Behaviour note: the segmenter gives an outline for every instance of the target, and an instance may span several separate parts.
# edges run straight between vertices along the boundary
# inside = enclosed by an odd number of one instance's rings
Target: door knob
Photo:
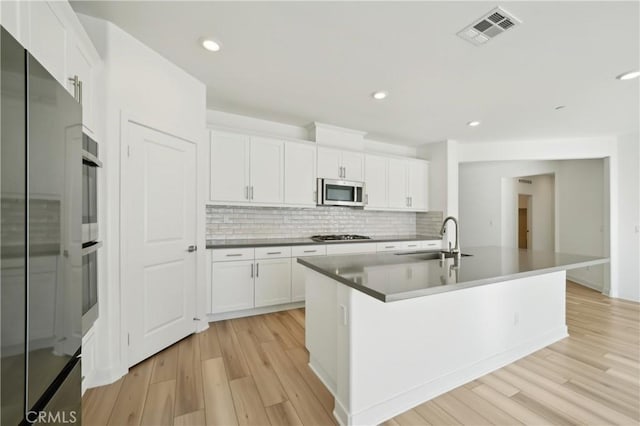
[[[190,245],[187,250],[189,252],[195,252],[197,250],[197,246],[195,245]]]

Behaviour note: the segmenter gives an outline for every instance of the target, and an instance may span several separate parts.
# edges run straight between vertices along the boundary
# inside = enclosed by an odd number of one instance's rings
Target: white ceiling
[[[639,79],[621,82],[615,76],[640,66],[640,2],[352,2],[149,2],[73,1],[72,5],[77,12],[108,19],[205,83],[208,89],[208,108],[298,125],[317,121],[370,132],[369,136],[412,145],[451,138],[465,142],[496,140],[578,137],[618,134],[639,131]],[[479,48],[455,36],[457,32],[499,4],[524,22]],[[217,38],[224,46],[218,54],[205,51],[197,42],[203,35]],[[387,90],[390,96],[380,103],[369,96],[376,90]],[[476,119],[483,123],[472,129],[465,124]],[[557,112],[556,105],[567,105]]]

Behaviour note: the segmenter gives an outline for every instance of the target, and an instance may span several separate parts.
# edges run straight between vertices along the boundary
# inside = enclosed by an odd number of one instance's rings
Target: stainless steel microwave
[[[317,181],[317,205],[343,206],[360,207],[364,206],[364,182],[325,179],[319,178]]]

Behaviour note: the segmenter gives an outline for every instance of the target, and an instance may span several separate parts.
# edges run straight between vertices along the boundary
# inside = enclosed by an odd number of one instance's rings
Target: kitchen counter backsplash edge
[[[231,239],[227,240],[217,239],[207,239],[206,249],[218,249],[241,248],[256,247],[279,246],[314,245],[321,245],[343,243],[348,244],[369,243],[373,243],[393,241],[409,241],[440,240],[443,238],[439,235],[390,235],[388,236],[381,236],[363,240],[347,240],[336,242],[323,242],[315,241],[310,238],[279,238],[257,239]]]

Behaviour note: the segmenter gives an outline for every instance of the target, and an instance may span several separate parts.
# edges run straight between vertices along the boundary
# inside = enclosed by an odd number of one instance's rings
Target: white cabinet
[[[285,181],[284,188],[284,202],[286,205],[315,207],[317,201],[316,194],[317,189],[316,182],[316,148],[315,144],[293,142],[285,141],[284,176]]]
[[[211,313],[219,313],[254,308],[254,260],[244,260],[242,261],[220,262],[214,262],[212,265],[212,282]]]
[[[215,314],[286,303],[291,302],[291,248],[286,246],[227,249],[217,249],[212,251],[211,282],[211,307],[210,312]]]
[[[25,46],[32,54],[60,83],[66,87],[66,53],[67,31],[63,22],[56,9],[54,11],[54,2],[35,1],[28,2],[30,18],[29,27],[29,45]]]
[[[389,207],[392,208],[404,209],[409,207],[409,201],[407,189],[408,161],[404,159],[391,158],[389,161],[388,183],[389,199]]]
[[[416,251],[422,249],[422,241],[388,241],[390,242],[377,243],[377,251],[380,252],[407,251]]]
[[[318,147],[318,177],[323,178],[340,180],[339,179],[355,181],[364,181],[364,154],[358,152],[346,151],[324,147]]]
[[[343,178],[347,180],[354,181],[364,181],[364,154],[356,152],[347,151],[343,151],[342,154]]]
[[[428,162],[417,160],[408,160],[409,165],[408,169],[407,192],[410,202],[409,206],[411,210],[420,211],[424,211],[428,210]]]
[[[375,253],[377,250],[377,243],[361,243],[356,243],[331,244],[326,246],[326,254],[329,255],[352,254],[371,253]]]
[[[422,160],[374,155],[366,155],[365,180],[368,202],[365,208],[369,210],[390,210],[423,211],[428,211],[427,197],[428,183],[428,162]]]
[[[255,307],[259,307],[287,303],[291,301],[291,257],[287,258],[263,259],[256,260],[255,266],[256,270],[255,277]]]
[[[389,197],[387,181],[388,181],[388,158],[375,155],[365,155],[365,203],[366,207],[371,209],[388,207],[389,203]]]
[[[250,145],[250,201],[253,203],[263,203],[267,204],[280,203],[284,203],[284,142],[279,140],[264,138],[252,137]]]
[[[101,59],[69,3],[65,1],[2,1],[0,5],[1,15],[1,23],[59,83],[63,86],[83,105],[83,123],[86,130],[95,135],[95,119],[94,72]]]
[[[326,255],[326,246],[320,245],[312,245],[308,246],[296,246],[292,248],[291,275],[291,298],[292,302],[305,301],[305,271],[307,268],[297,262],[297,257],[323,256]]]
[[[249,169],[247,165],[249,161],[250,140],[248,136],[239,134],[216,132],[211,132],[210,170],[210,195],[212,200],[234,202],[245,202],[249,200]]]
[[[278,204],[284,202],[284,143],[278,140],[265,138],[252,137],[240,134],[212,131],[211,136],[210,163],[210,195],[212,201],[217,202],[244,204]]]
[[[94,122],[94,82],[93,69],[95,65],[83,44],[70,33],[68,33],[67,40],[67,71],[66,86],[69,91],[82,106],[83,125],[92,132],[95,131]]]

